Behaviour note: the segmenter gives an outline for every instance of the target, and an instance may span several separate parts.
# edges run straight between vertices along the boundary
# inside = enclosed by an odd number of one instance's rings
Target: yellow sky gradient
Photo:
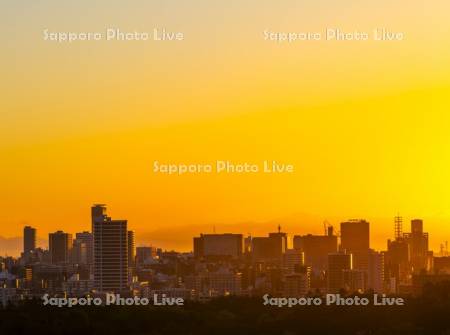
[[[2,71],[0,117],[0,225],[0,236],[19,236],[25,222],[38,228],[41,236],[58,229],[74,232],[89,228],[89,205],[99,202],[108,204],[112,217],[129,219],[130,227],[145,237],[145,241],[161,243],[163,247],[189,249],[192,227],[225,226],[247,221],[243,233],[273,230],[274,223],[285,223],[290,233],[322,232],[322,220],[328,219],[334,225],[348,218],[366,218],[372,222],[373,245],[381,249],[392,234],[392,217],[399,212],[407,219],[423,217],[434,248],[450,237],[450,60],[448,12],[450,5],[442,0],[427,4],[423,1],[349,1],[344,7],[324,2],[287,1],[277,5],[270,1],[232,1],[225,3],[204,0],[191,3],[184,1],[153,2],[133,1],[125,7],[117,2],[86,2],[69,5],[50,0],[28,6],[19,3],[2,5],[1,40],[3,51],[0,55]],[[196,175],[174,176],[155,175],[151,172],[153,160],[176,163],[209,163],[219,159],[245,163],[275,160],[296,165],[294,175]],[[148,31],[156,27],[185,32],[184,42],[94,42],[63,44],[42,41],[42,30],[63,31],[101,31],[110,26]],[[279,44],[263,40],[263,31],[321,31],[327,27],[367,31],[379,26],[406,33],[404,42],[304,42]],[[163,241],[151,235],[152,231],[169,231],[176,235]]]

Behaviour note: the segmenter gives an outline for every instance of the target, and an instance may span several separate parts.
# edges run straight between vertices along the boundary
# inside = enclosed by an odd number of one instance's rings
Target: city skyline
[[[282,227],[288,237],[287,242],[290,248],[295,245],[294,236],[299,235],[312,235],[319,236],[324,234],[324,227],[329,227],[334,228],[340,238],[340,231],[334,227],[356,219],[348,218],[332,224],[327,220],[317,223],[316,227],[311,232],[305,229],[286,230],[286,226],[280,226],[284,222],[276,221],[270,223],[266,223],[263,227],[259,226],[255,233],[251,233],[251,229],[239,229],[240,224],[230,225],[221,225],[213,224],[205,226],[206,230],[192,232],[190,236],[185,236],[186,241],[185,245],[190,245],[190,247],[173,248],[166,248],[163,243],[158,245],[158,239],[147,238],[143,239],[140,235],[141,232],[132,229],[132,231],[137,237],[133,236],[136,246],[144,246],[149,245],[161,248],[167,250],[176,250],[182,252],[189,252],[194,250],[191,242],[191,238],[199,234],[225,234],[229,233],[234,234],[241,234],[254,237],[263,235],[268,232],[273,231]],[[31,238],[34,246],[45,248],[49,248],[49,240],[48,236],[54,234],[64,231],[64,232],[74,236],[91,230],[87,227],[76,232],[69,231],[59,228],[54,231],[50,231],[47,233],[41,233],[39,228],[26,224],[23,228],[24,236],[32,232]],[[384,232],[386,236],[384,243],[374,243],[373,236],[373,229],[374,223],[369,220],[365,221],[369,225],[370,239],[368,242],[373,249],[378,250],[386,250],[388,244],[388,240],[395,240],[398,232],[397,221],[400,218],[403,222],[416,221],[416,216],[407,220],[398,215],[391,219],[392,228],[390,232]],[[430,250],[432,250],[438,255],[444,251],[447,247],[448,239],[444,236],[440,236],[440,242],[437,249],[432,248],[433,244],[430,242]],[[25,237],[16,237],[22,240],[21,248],[26,248],[26,241]],[[12,256],[19,256],[20,252],[16,247],[15,252],[9,253]],[[428,228],[429,224],[426,220],[420,219],[422,222],[423,220]],[[144,232],[145,235],[151,235],[151,232]],[[246,223],[250,225],[246,228],[252,227],[252,223]],[[0,239],[0,250],[3,249]],[[431,242],[433,234],[430,234],[430,240]],[[225,230],[231,226],[233,229]],[[180,227],[175,226],[175,229],[180,229]],[[292,224],[286,225],[292,228]],[[200,229],[197,225],[194,229]],[[171,237],[169,233],[168,240]],[[37,240],[41,241],[38,244]]]
[[[387,240],[387,250],[376,251],[370,244],[370,222],[363,219],[352,219],[340,222],[338,228],[324,221],[322,235],[313,235],[309,233],[292,236],[292,244],[288,242],[289,237],[280,225],[262,236],[255,236],[232,233],[202,233],[191,237],[192,252],[184,252],[163,249],[157,246],[135,246],[136,235],[125,219],[112,219],[105,204],[93,204],[90,209],[91,230],[73,234],[60,230],[49,234],[49,250],[40,248],[35,245],[36,227],[25,226],[23,230],[23,251],[19,257],[0,257],[0,306],[6,307],[10,304],[20,305],[37,298],[47,300],[64,296],[63,300],[72,299],[96,299],[101,306],[104,296],[107,304],[111,296],[118,301],[128,301],[132,304],[140,301],[157,305],[168,303],[183,306],[185,301],[208,302],[221,297],[265,298],[269,296],[291,298],[329,297],[335,295],[333,299],[345,301],[362,294],[373,294],[374,304],[379,304],[378,296],[382,294],[381,304],[398,299],[399,305],[404,305],[404,300],[424,296],[431,285],[447,285],[450,281],[450,256],[446,247],[440,256],[429,249],[429,233],[422,219],[412,219],[407,226],[402,217],[396,216],[394,220],[394,238]]]
[[[184,252],[192,251],[190,236],[202,233],[241,233],[245,235],[249,233],[254,236],[263,235],[267,232],[276,230],[277,225],[281,225],[291,238],[290,242],[292,245],[292,236],[306,234],[321,235],[323,232],[323,224],[332,222],[337,225],[351,218],[345,217],[340,220],[328,221],[330,220],[317,221],[303,228],[299,228],[300,224],[293,223],[288,221],[283,223],[281,220],[275,220],[271,222],[260,223],[248,222],[229,224],[214,223],[199,225],[177,226],[177,225],[154,231],[133,230],[136,234],[136,246],[151,245],[159,246],[167,250],[176,250]],[[371,245],[377,250],[383,250],[387,248],[386,240],[395,238],[394,221],[395,217],[383,219],[382,223],[391,224],[390,230],[379,230],[375,221],[366,218],[371,224]],[[17,234],[9,237],[2,236],[0,232],[0,251],[3,255],[19,256],[22,249],[22,238],[20,233],[24,226],[28,226],[31,224],[27,223],[20,227]],[[430,239],[430,247],[435,253],[439,253],[441,249],[449,239],[446,235],[431,234]],[[57,228],[47,232],[37,229],[37,246],[45,248],[48,248],[48,234],[60,230]],[[87,223],[81,227],[80,232],[89,230],[91,224]],[[432,228],[429,220],[424,219],[429,231],[432,232]],[[174,232],[180,233],[183,237],[173,236]],[[73,234],[79,230],[69,230]],[[170,240],[172,235],[175,240]],[[415,217],[408,219],[412,221]]]

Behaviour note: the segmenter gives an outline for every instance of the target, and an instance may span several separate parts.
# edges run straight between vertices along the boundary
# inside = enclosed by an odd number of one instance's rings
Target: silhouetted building
[[[130,268],[134,268],[135,266],[136,251],[135,244],[135,235],[133,231],[128,231],[128,265]]]
[[[106,216],[106,209],[104,205],[95,205],[92,209],[92,214],[94,245],[94,273],[95,289],[102,292],[123,292],[128,290],[128,233],[126,220],[114,220]]]
[[[353,255],[353,269],[368,271],[368,263],[370,244],[370,227],[369,222],[362,220],[351,220],[349,221],[341,223],[341,246],[342,250]]]
[[[36,229],[29,226],[25,226],[24,228],[23,243],[23,252],[26,254],[36,249],[36,239],[37,241],[36,234]]]
[[[102,204],[94,204],[91,208],[91,221],[93,226],[94,223],[97,222],[103,222],[107,220],[108,218],[106,213],[107,209],[106,210],[106,205]],[[92,226],[92,232],[94,227]]]
[[[76,239],[73,241],[72,258],[72,263],[80,265],[87,265],[87,247],[85,242],[81,240]]]
[[[290,273],[298,272],[300,268],[302,268],[305,264],[304,254],[302,251],[294,249],[287,249],[283,256],[283,265],[286,270]]]
[[[404,284],[410,283],[411,275],[410,252],[410,246],[408,242],[403,238],[398,238],[394,241],[388,240],[388,249],[385,255],[385,277],[390,281],[391,285],[391,292],[396,292],[396,288],[393,287],[393,285]]]
[[[375,292],[380,293],[384,292],[384,282],[385,278],[384,273],[385,268],[384,259],[384,254],[380,252],[377,252],[373,250],[370,250],[369,255],[368,283],[367,287]]]
[[[345,288],[344,273],[345,270],[352,270],[352,255],[344,253],[333,253],[328,255],[328,268],[327,275],[328,283],[327,288],[329,293],[337,293],[341,289]]]
[[[287,237],[286,233],[281,232],[279,227],[279,231],[276,233],[270,233],[268,237],[253,237],[251,251],[252,249],[252,257],[253,261],[283,261],[283,254],[285,253],[287,245]]]
[[[73,244],[72,241],[72,235],[68,233],[64,233],[63,231],[57,231],[57,232],[49,234],[49,248],[51,260],[52,264],[68,264],[71,260],[71,253]]]
[[[249,236],[245,237],[244,240],[244,248],[243,253],[247,255],[250,255],[252,250],[252,238],[250,234]]]
[[[281,226],[279,224],[278,228],[278,232],[269,233],[269,237],[272,238],[276,239],[277,238],[281,239],[283,243],[283,249],[284,251],[288,249],[288,242],[287,233],[282,232],[281,230]]]
[[[241,256],[243,252],[243,234],[232,234],[228,233],[226,234],[201,234],[200,237],[194,237],[194,255],[196,258],[205,257],[227,257],[236,258]]]
[[[194,237],[193,240],[193,249],[194,257],[198,259],[204,257],[204,248],[203,237],[201,236],[199,237]]]
[[[428,233],[423,233],[423,220],[416,219],[411,221],[411,233],[405,233],[404,238],[409,245],[410,253],[410,258],[412,267],[414,273],[418,273],[424,270],[429,272],[430,268],[429,262],[428,243]]]
[[[76,233],[76,240],[81,242],[85,244],[86,252],[86,263],[91,266],[93,266],[94,260],[93,256],[94,248],[93,234],[89,232],[85,231],[84,232]]]
[[[338,250],[338,245],[337,236],[333,235],[331,231],[329,235],[314,235],[294,236],[293,243],[295,249],[302,251],[305,255],[305,264],[312,267],[313,273],[318,273],[327,270],[328,266],[328,254],[332,253],[336,253]]]

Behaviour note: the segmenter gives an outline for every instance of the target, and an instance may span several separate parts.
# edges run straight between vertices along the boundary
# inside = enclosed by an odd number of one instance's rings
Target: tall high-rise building
[[[204,257],[204,239],[202,235],[199,237],[194,237],[193,240],[193,249],[194,257],[198,259],[199,258]]]
[[[106,209],[105,205],[94,205],[91,210],[92,216],[94,244],[94,275],[95,289],[101,292],[124,292],[128,290],[128,233],[126,220],[113,220],[106,215]]]
[[[345,282],[344,271],[353,269],[352,264],[352,255],[344,253],[332,253],[328,255],[328,269],[327,273],[328,283],[328,293],[337,293],[341,289],[345,288]]]
[[[24,228],[23,243],[23,251],[25,254],[36,249],[36,229],[29,226],[25,226]]]
[[[248,236],[244,238],[244,246],[243,253],[247,255],[251,254],[252,248],[252,238],[250,234]]]
[[[368,267],[370,243],[370,227],[369,222],[362,220],[352,220],[341,223],[341,249],[345,252],[353,255],[353,265],[354,269],[359,270],[368,271]]]
[[[107,218],[106,209],[106,205],[102,204],[94,204],[91,208],[91,215],[92,229],[92,233],[93,231],[95,222],[102,222],[106,221],[108,217]]]
[[[277,238],[281,240],[283,244],[283,252],[285,252],[288,248],[288,240],[287,233],[281,231],[281,227],[282,226],[278,225],[278,230],[277,232],[269,233],[269,238],[275,239]]]
[[[85,231],[84,232],[76,233],[76,240],[81,242],[85,244],[86,254],[86,261],[88,265],[93,266],[94,261],[93,254],[94,250],[93,234],[89,232]]]
[[[405,233],[404,237],[408,244],[410,249],[410,256],[413,272],[418,273],[424,270],[429,272],[430,268],[428,264],[429,255],[428,250],[429,238],[428,233],[423,233],[423,221],[419,219],[415,219],[411,221],[411,233]]]
[[[384,290],[385,272],[384,253],[378,252],[374,250],[370,250],[369,255],[368,283],[368,288],[372,290],[377,293],[382,293]]]
[[[408,284],[411,279],[412,268],[410,260],[410,247],[407,241],[403,238],[397,238],[395,241],[388,240],[387,249],[384,259],[385,265],[385,276],[391,283],[395,283],[395,285],[402,284]],[[397,288],[391,287],[391,290],[394,292]]]
[[[76,239],[73,241],[72,256],[72,263],[75,264],[82,265],[86,265],[88,264],[87,259],[87,250],[86,243],[81,240]]]
[[[133,231],[128,231],[128,265],[130,268],[134,268],[135,267],[136,257],[135,238],[135,235]]]
[[[49,248],[51,260],[52,264],[68,264],[71,260],[71,253],[73,244],[72,239],[72,235],[68,233],[64,233],[63,231],[57,231],[57,232],[49,234]]]
[[[304,252],[301,251],[296,249],[288,249],[283,256],[283,264],[284,268],[289,272],[287,273],[292,273],[299,272],[302,267],[304,267],[305,261],[305,257]]]

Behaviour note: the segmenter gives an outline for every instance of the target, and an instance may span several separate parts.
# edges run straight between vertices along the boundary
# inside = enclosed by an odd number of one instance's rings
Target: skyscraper
[[[410,260],[410,247],[406,239],[402,237],[392,241],[388,239],[387,251],[384,258],[385,266],[385,278],[389,281],[391,286],[390,290],[395,293],[399,284],[407,284],[410,280],[411,276],[412,268]]]
[[[353,268],[359,270],[368,271],[368,267],[370,243],[370,229],[369,222],[362,220],[349,220],[349,221],[341,223],[341,249],[347,253],[351,253],[353,256]]]
[[[102,204],[94,204],[91,208],[91,213],[92,229],[92,233],[94,230],[94,223],[97,222],[104,222],[108,218],[106,214],[106,205]]]
[[[70,262],[71,258],[71,253],[73,244],[72,241],[72,235],[68,233],[64,233],[63,231],[57,231],[57,232],[49,234],[49,248],[51,260],[52,264],[66,264]]]
[[[429,241],[428,233],[423,233],[423,221],[419,219],[411,220],[411,233],[405,233],[404,237],[408,244],[410,249],[410,254],[411,264],[415,273],[421,272],[423,270],[427,271],[431,269],[428,265],[428,257],[429,259],[428,248]]]
[[[128,265],[130,268],[134,268],[135,266],[136,251],[135,244],[135,235],[133,231],[128,231]]]
[[[23,243],[23,251],[25,254],[36,249],[36,229],[29,226],[25,226],[24,228]]]
[[[352,255],[344,253],[330,253],[328,256],[328,269],[327,273],[328,279],[328,292],[333,293],[337,293],[341,289],[345,287],[344,275],[344,271],[348,270],[352,270]]]
[[[105,205],[94,205],[91,210],[92,216],[94,243],[94,278],[96,290],[103,292],[123,292],[128,290],[128,233],[126,220],[114,220],[106,216],[106,209]]]
[[[381,293],[384,291],[385,270],[384,255],[383,253],[374,250],[370,250],[369,255],[368,283],[368,288],[374,290],[374,292]]]
[[[86,243],[80,240],[76,239],[73,241],[72,258],[72,263],[74,264],[83,265],[87,265],[87,250]]]
[[[278,225],[278,230],[277,232],[269,233],[269,238],[276,239],[276,238],[281,239],[283,246],[283,252],[288,249],[288,240],[287,233],[281,231],[281,227],[282,226]]]
[[[94,261],[93,254],[94,245],[93,244],[93,234],[89,232],[85,231],[80,233],[76,233],[76,240],[81,242],[85,244],[86,252],[86,261],[88,265],[93,266]]]
[[[303,267],[304,267],[305,261],[305,256],[304,252],[301,251],[296,249],[287,249],[284,255],[283,256],[283,265],[288,272],[288,273],[292,273],[297,272]]]

